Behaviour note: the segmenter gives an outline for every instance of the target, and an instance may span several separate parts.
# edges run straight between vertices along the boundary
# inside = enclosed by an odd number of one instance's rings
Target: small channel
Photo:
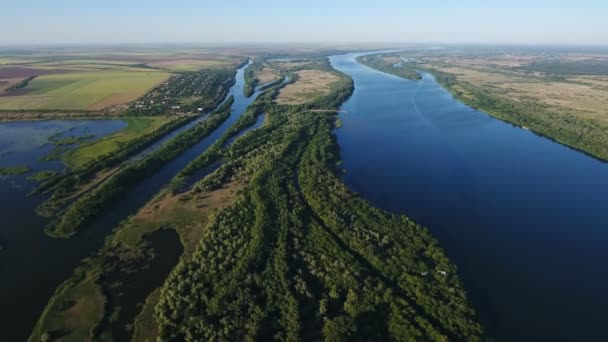
[[[255,123],[252,125],[244,129],[236,135],[227,140],[223,148],[227,148],[228,147],[236,140],[248,132],[252,130],[254,130],[260,127],[264,124],[265,120],[265,114],[260,114],[257,118]]]

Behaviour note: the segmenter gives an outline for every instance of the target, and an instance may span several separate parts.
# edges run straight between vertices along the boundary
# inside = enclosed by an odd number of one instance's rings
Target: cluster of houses
[[[186,73],[175,75],[144,96],[136,102],[132,103],[131,108],[141,112],[159,113],[157,111],[172,111],[177,112],[185,110],[188,111],[203,112],[204,107],[191,108],[179,103],[180,99],[199,99],[204,97],[209,87],[213,86],[216,76],[211,73],[202,71],[193,73]]]

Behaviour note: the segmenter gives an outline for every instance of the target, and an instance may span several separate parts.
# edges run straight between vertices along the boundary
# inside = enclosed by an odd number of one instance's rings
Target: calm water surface
[[[376,71],[355,62],[356,54],[331,56],[332,66],[354,78],[355,94],[341,107],[348,113],[340,115],[344,126],[336,131],[346,174],[343,179],[354,190],[379,207],[406,214],[429,228],[458,266],[466,288],[490,337],[500,341],[606,341],[605,327],[608,323],[608,212],[605,201],[608,195],[608,165],[583,154],[522,129],[500,121],[460,103],[438,85],[430,75],[424,73],[422,81],[410,81]]]

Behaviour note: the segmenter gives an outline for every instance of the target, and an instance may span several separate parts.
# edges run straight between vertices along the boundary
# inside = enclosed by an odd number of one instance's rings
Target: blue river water
[[[597,341],[606,339],[604,328],[608,322],[608,211],[604,202],[608,195],[608,164],[520,128],[498,120],[459,102],[437,84],[431,75],[424,73],[422,81],[410,81],[371,69],[356,62],[356,54],[330,56],[331,65],[354,78],[355,92],[343,106],[342,125],[336,132],[345,171],[344,180],[349,187],[377,206],[393,212],[403,213],[429,228],[458,267],[470,298],[490,339],[500,341]]]

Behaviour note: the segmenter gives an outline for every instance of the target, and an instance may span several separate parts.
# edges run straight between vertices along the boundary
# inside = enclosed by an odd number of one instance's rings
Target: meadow
[[[280,90],[276,100],[280,104],[289,104],[293,105],[306,103],[330,93],[332,84],[338,81],[339,77],[332,72],[321,70],[300,70],[295,72],[296,78],[294,83],[289,84]]]

